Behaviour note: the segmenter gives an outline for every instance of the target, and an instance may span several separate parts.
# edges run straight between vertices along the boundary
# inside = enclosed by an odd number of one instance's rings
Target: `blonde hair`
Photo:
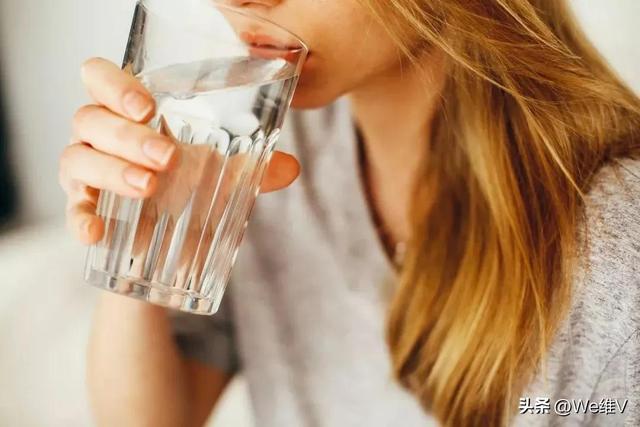
[[[583,211],[583,197],[596,170],[616,157],[635,156],[640,144],[640,101],[613,73],[580,31],[564,0],[361,0],[387,29],[407,58],[417,62],[425,47],[441,50],[447,56],[448,72],[441,105],[435,117],[423,174],[415,191],[412,213],[413,234],[390,308],[387,334],[395,375],[444,426],[496,426],[508,424],[520,395],[537,370],[570,303],[575,254],[579,247],[577,233]]]

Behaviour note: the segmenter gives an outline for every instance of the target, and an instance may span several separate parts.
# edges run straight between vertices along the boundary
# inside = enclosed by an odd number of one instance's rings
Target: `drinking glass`
[[[307,47],[298,37],[281,27],[241,9],[206,0],[141,0],[137,3],[122,68],[135,75],[152,94],[157,104],[156,113],[149,124],[153,129],[174,139],[177,145],[177,165],[159,175],[157,191],[151,197],[143,199],[123,197],[108,191],[101,191],[96,212],[104,220],[105,230],[103,238],[88,249],[85,268],[85,280],[98,287],[183,311],[210,315],[217,311],[232,269],[245,228],[307,54]]]

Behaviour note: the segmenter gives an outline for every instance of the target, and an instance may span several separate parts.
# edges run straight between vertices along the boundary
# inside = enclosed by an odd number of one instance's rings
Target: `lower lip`
[[[300,51],[281,49],[271,47],[253,46],[249,46],[249,55],[264,59],[272,59],[281,58],[286,60],[286,61],[294,63]]]
[[[300,53],[300,49],[288,50],[269,47],[249,46],[249,54],[252,56],[263,59],[274,59],[281,58],[293,64],[297,62]],[[310,62],[313,53],[309,52],[306,57],[305,61],[303,65],[303,69],[308,69]]]
[[[300,46],[294,46],[274,47],[277,43],[274,39],[267,35],[248,32],[244,32],[240,34],[242,39],[248,44],[249,52],[252,56],[254,56],[265,59],[272,59],[281,58],[291,63],[295,63],[300,53]],[[311,56],[311,52],[309,52],[303,67],[307,69],[307,65]],[[268,46],[259,46],[259,44],[263,44]]]

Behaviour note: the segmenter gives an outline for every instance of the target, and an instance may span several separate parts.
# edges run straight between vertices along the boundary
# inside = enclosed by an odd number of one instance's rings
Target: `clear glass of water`
[[[97,210],[106,225],[102,241],[90,247],[86,258],[85,279],[95,286],[179,310],[201,314],[212,314],[216,312],[224,292],[251,211],[307,54],[307,48],[300,39],[281,27],[242,10],[208,0],[141,0],[137,3],[122,69],[134,74],[153,95],[157,105],[156,114],[148,125],[173,138],[178,146],[176,167],[160,174],[157,192],[147,199],[132,199],[103,190],[99,197]]]

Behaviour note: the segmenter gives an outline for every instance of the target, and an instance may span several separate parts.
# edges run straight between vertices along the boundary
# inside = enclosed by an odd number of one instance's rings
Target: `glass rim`
[[[309,52],[308,45],[302,39],[302,38],[290,30],[279,24],[267,18],[260,16],[237,7],[224,4],[214,0],[206,4],[206,6],[216,9],[223,9],[232,13],[267,24],[269,26],[273,27],[291,37],[299,46],[288,49],[286,49],[292,52],[300,52],[306,56]],[[140,6],[145,8],[147,12],[156,15],[159,13],[147,4],[152,0],[137,0],[137,2]],[[240,43],[247,44],[241,41]]]

